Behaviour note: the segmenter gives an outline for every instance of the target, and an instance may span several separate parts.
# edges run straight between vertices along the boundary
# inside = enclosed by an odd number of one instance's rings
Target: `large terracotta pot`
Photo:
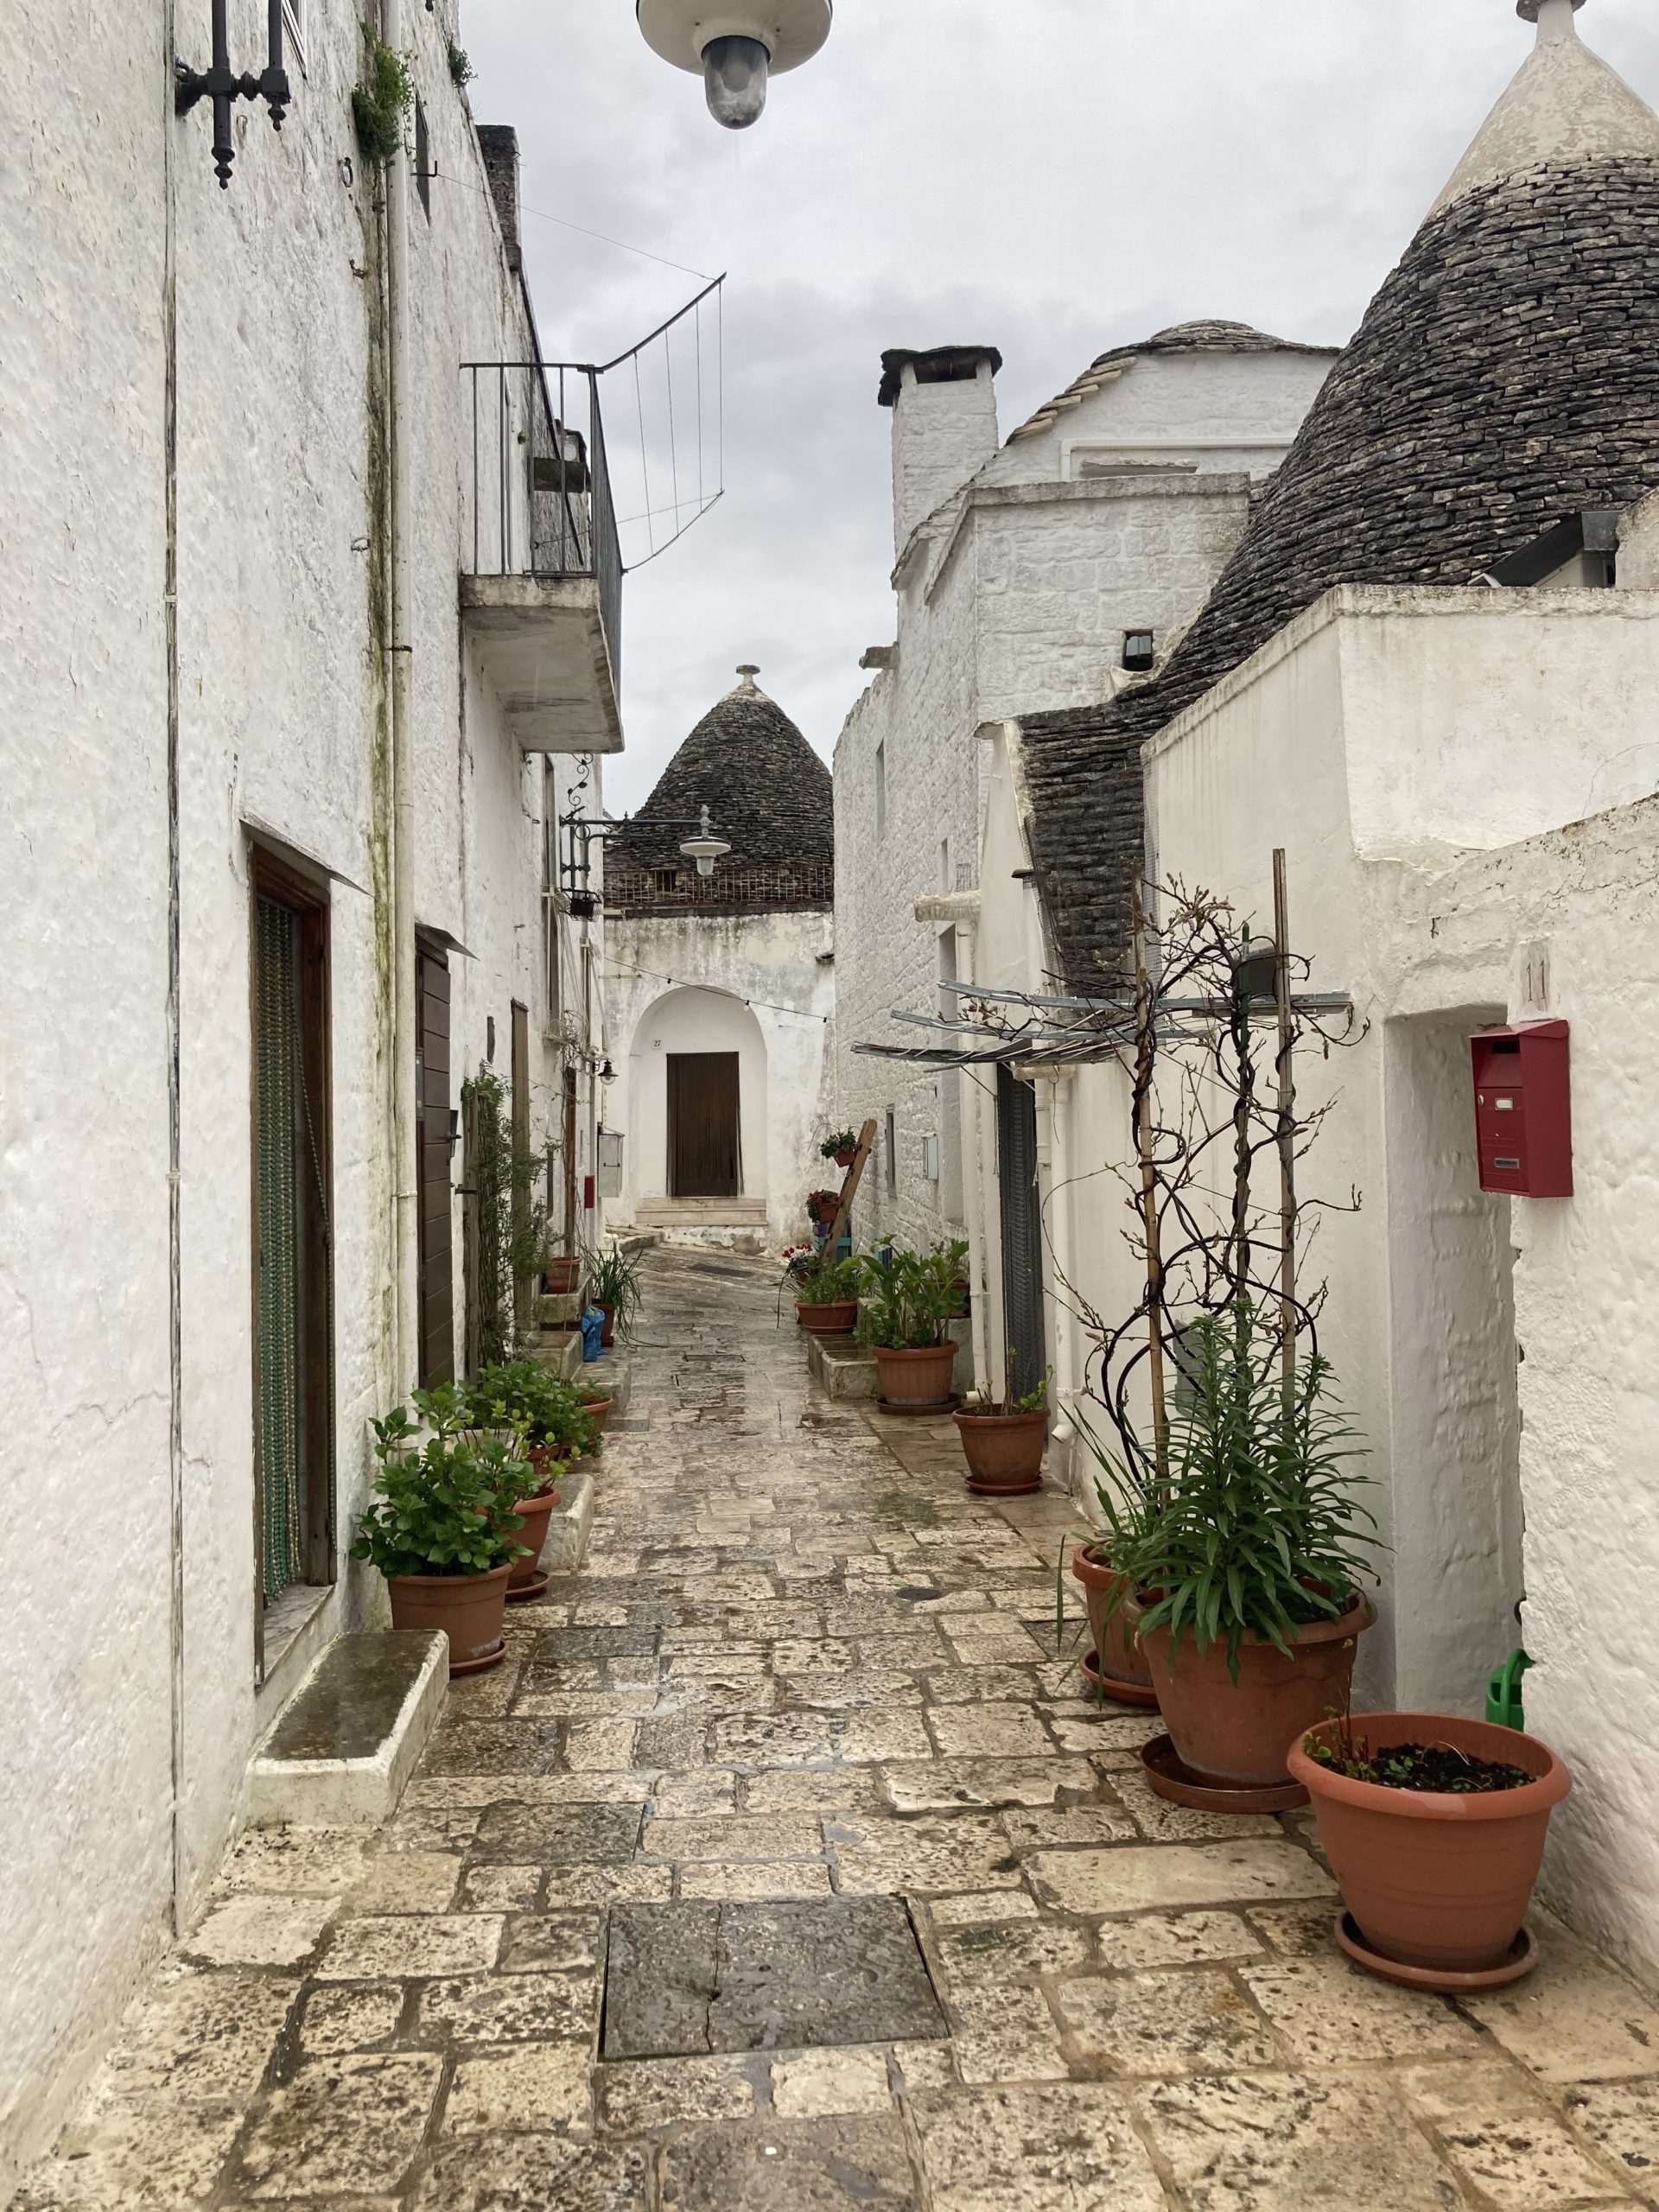
[[[503,1630],[506,1592],[512,1570],[511,1564],[477,1576],[389,1577],[387,1584],[395,1629],[444,1632],[448,1639],[451,1675],[481,1672],[499,1663],[505,1656]]]
[[[613,1396],[608,1395],[602,1397],[582,1400],[583,1408],[593,1420],[599,1433],[603,1433],[614,1403]]]
[[[950,1344],[918,1350],[874,1347],[882,1397],[889,1405],[909,1407],[949,1407],[956,1355],[955,1344]]]
[[[859,1312],[858,1300],[854,1299],[821,1303],[797,1301],[798,1322],[809,1333],[823,1338],[850,1335],[856,1327]]]
[[[1289,1656],[1270,1643],[1247,1639],[1241,1649],[1239,1681],[1230,1679],[1225,1637],[1216,1640],[1200,1657],[1190,1628],[1184,1628],[1172,1672],[1170,1631],[1166,1626],[1140,1631],[1159,1702],[1175,1752],[1192,1775],[1226,1785],[1271,1788],[1287,1783],[1289,1748],[1312,1726],[1347,1709],[1358,1636],[1376,1621],[1376,1608],[1362,1597],[1338,1620],[1313,1623],[1300,1630]]]
[[[600,1309],[603,1317],[601,1342],[602,1347],[608,1348],[613,1346],[614,1338],[615,1308],[602,1305]]]
[[[1023,1495],[1040,1489],[1042,1462],[1047,1440],[1049,1415],[1046,1409],[1025,1414],[998,1414],[958,1411],[955,1417],[969,1471],[968,1489],[980,1495]]]
[[[556,1258],[548,1260],[543,1269],[547,1294],[550,1295],[571,1295],[579,1288],[582,1268],[581,1258]]]
[[[1103,1678],[1127,1682],[1141,1689],[1150,1690],[1153,1686],[1151,1666],[1138,1640],[1141,1608],[1132,1593],[1126,1596],[1108,1621],[1106,1611],[1123,1585],[1124,1578],[1080,1547],[1072,1553],[1071,1573],[1084,1588],[1095,1650]]]
[[[1376,1751],[1406,1742],[1445,1743],[1478,1758],[1518,1766],[1538,1778],[1526,1787],[1482,1795],[1424,1793],[1385,1787],[1336,1774],[1307,1756],[1303,1742],[1325,1735],[1333,1721],[1311,1730],[1291,1748],[1290,1771],[1310,1793],[1322,1841],[1345,1903],[1369,1948],[1387,1958],[1441,1971],[1480,1971],[1503,1961],[1521,1929],[1540,1868],[1550,1813],[1572,1788],[1569,1771],[1542,1742],[1519,1731],[1441,1714],[1388,1713],[1353,1714],[1352,1732]]]
[[[547,1536],[549,1523],[561,1500],[555,1486],[518,1503],[513,1510],[524,1524],[518,1534],[518,1541],[528,1551],[510,1567],[509,1589],[514,1591],[526,1587],[540,1580],[538,1560]],[[536,1471],[547,1483],[552,1483],[557,1462],[547,1447],[535,1447],[529,1455]]]

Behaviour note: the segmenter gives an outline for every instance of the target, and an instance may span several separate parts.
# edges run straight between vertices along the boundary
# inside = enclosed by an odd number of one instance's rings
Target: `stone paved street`
[[[1172,1809],[1149,1795],[1135,1758],[1147,1726],[1090,1705],[1053,1643],[1053,1555],[1071,1518],[1048,1497],[992,1510],[965,1493],[953,1430],[883,1421],[818,1399],[768,1271],[745,1261],[655,1255],[635,1358],[635,1402],[599,1462],[600,1516],[588,1565],[510,1621],[510,1663],[450,1693],[446,1716],[392,1825],[378,1837],[270,1831],[244,1840],[192,1942],[158,1980],[57,2157],[24,2185],[27,2212],[285,2205],[349,2212],[1537,2212],[1659,2200],[1659,2010],[1548,1925],[1534,1982],[1465,2007],[1390,1988],[1349,1967],[1332,1942],[1332,1887],[1298,1817],[1228,1821]]]

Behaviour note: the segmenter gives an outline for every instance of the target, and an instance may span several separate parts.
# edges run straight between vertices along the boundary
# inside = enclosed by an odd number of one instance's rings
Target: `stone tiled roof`
[[[1331,353],[1337,350],[1276,338],[1240,322],[1201,318],[1154,333],[1150,338],[1103,353],[1072,383],[1009,435],[1008,444],[1042,434],[1060,418],[1118,377],[1134,359],[1148,355],[1199,352]]]
[[[1142,842],[1139,747],[1337,583],[1465,585],[1576,510],[1627,505],[1659,486],[1659,123],[1649,116],[1650,145],[1567,162],[1558,155],[1523,172],[1471,184],[1432,213],[1338,361],[1205,606],[1159,672],[1103,706],[1027,719],[1021,750],[1036,876],[1065,975],[1077,987],[1097,985],[1123,951],[1128,864]],[[1635,99],[1610,73],[1609,107]]]
[[[695,819],[702,805],[709,807],[714,828],[734,849],[728,859],[717,863],[712,903],[717,905],[723,879],[731,876],[735,895],[740,878],[792,865],[817,871],[832,865],[834,855],[833,790],[830,772],[790,718],[753,682],[756,670],[740,670],[741,682],[701,720],[675,754],[639,813],[643,817]],[[690,830],[627,829],[607,842],[607,880],[625,871],[690,868],[677,849]]]

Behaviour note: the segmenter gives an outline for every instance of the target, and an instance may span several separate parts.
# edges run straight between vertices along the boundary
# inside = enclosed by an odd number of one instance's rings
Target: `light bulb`
[[[724,127],[733,130],[747,128],[759,119],[766,105],[770,54],[761,40],[745,35],[727,35],[715,38],[702,52],[707,102],[711,115]]]

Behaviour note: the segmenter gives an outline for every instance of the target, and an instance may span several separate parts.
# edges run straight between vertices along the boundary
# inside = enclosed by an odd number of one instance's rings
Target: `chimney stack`
[[[517,274],[523,268],[520,238],[519,156],[516,130],[510,125],[475,125],[476,134],[500,228],[509,268]]]
[[[1002,364],[997,349],[981,346],[954,346],[918,352],[901,349],[884,352],[878,404],[893,410],[893,467],[895,559],[900,562],[918,525],[969,480],[997,450],[998,432],[994,378]]]

